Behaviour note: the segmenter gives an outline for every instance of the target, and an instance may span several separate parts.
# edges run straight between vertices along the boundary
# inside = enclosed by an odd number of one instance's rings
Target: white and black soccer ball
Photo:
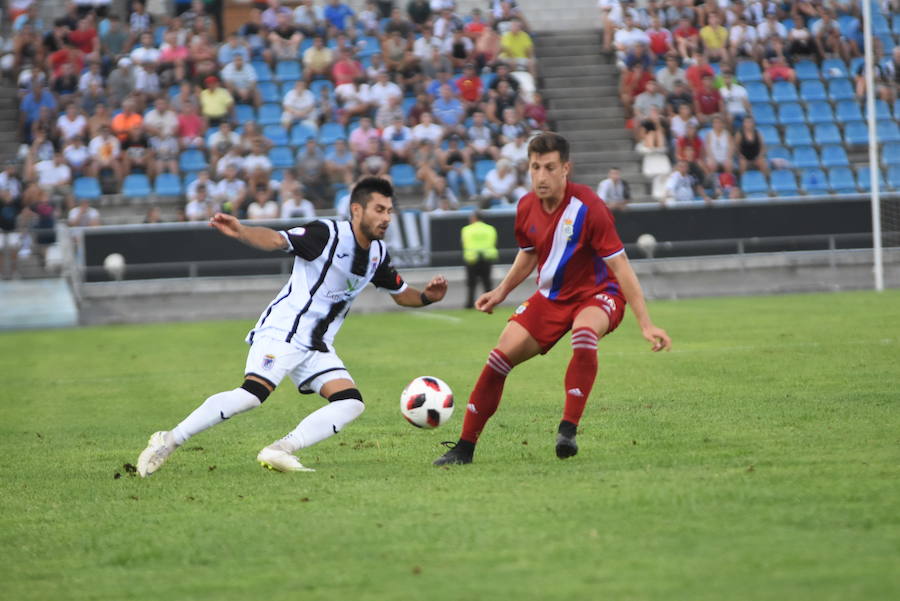
[[[452,390],[445,382],[437,378],[429,376],[422,376],[414,379],[402,392],[400,402],[401,413],[408,422],[417,427],[428,429],[436,428],[449,420],[453,413],[454,403]]]

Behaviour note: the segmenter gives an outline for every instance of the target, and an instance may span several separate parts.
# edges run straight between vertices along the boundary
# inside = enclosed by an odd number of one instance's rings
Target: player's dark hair
[[[569,142],[562,136],[553,132],[546,132],[538,135],[531,139],[528,145],[528,155],[530,158],[533,154],[542,155],[558,151],[561,163],[567,163],[569,159]]]
[[[358,181],[353,188],[350,199],[351,204],[355,203],[360,205],[365,209],[370,198],[373,193],[378,193],[386,197],[393,198],[393,185],[386,179],[378,177],[365,177]]]

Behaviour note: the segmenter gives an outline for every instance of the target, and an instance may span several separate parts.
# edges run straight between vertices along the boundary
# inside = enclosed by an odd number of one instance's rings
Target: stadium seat
[[[788,102],[796,102],[800,100],[796,88],[792,83],[784,81],[778,81],[773,83],[772,92],[772,100],[777,103]]]
[[[794,65],[796,76],[803,83],[810,81],[819,82],[820,78],[820,75],[818,67],[815,62],[808,60],[801,60]]]
[[[302,76],[302,71],[300,63],[298,61],[290,60],[279,60],[275,66],[275,76],[278,81],[293,80],[299,80]]]
[[[900,166],[892,166],[888,168],[887,181],[888,187],[895,189],[900,189]]]
[[[181,181],[178,175],[170,173],[162,173],[155,178],[154,185],[154,193],[159,196],[181,196],[183,189]]]
[[[814,126],[814,141],[817,146],[822,146],[832,144],[842,144],[842,138],[838,127],[833,123],[822,123]]]
[[[778,120],[781,125],[802,124],[806,124],[806,116],[800,104],[793,102],[788,102],[778,105]]]
[[[837,20],[840,28],[841,34],[848,39],[855,40],[859,36],[861,27],[859,19],[850,15],[840,15]]]
[[[357,39],[357,56],[360,58],[368,57],[381,52],[380,42],[377,36],[363,36]]]
[[[754,61],[742,61],[737,63],[736,70],[736,78],[746,87],[749,82],[762,82],[762,72],[758,63]]]
[[[900,128],[895,120],[879,120],[876,125],[876,136],[879,143],[896,142],[900,142]]]
[[[808,122],[813,125],[818,124],[834,124],[835,120],[834,113],[829,103],[824,101],[814,101],[809,103],[808,102],[807,110]]]
[[[809,81],[802,81],[800,85],[800,97],[804,102],[821,101],[827,100],[827,94],[824,86],[822,82],[818,80],[811,80]]]
[[[413,106],[414,106],[416,102],[416,98],[412,97],[404,97],[402,101],[402,106],[404,117],[408,118],[411,110]]]
[[[418,183],[416,175],[416,171],[414,167],[405,163],[394,163],[391,167],[389,172],[394,186],[404,188],[415,187]]]
[[[799,194],[795,177],[793,171],[787,170],[773,170],[771,173],[771,186],[776,195],[781,196],[795,196]]]
[[[282,99],[282,95],[279,90],[278,85],[273,82],[267,81],[269,82],[260,82],[256,85],[259,91],[263,103],[280,103]]]
[[[309,90],[314,94],[316,98],[320,98],[321,94],[321,89],[326,87],[329,91],[329,96],[333,98],[334,92],[334,86],[332,82],[328,80],[313,80],[310,84]]]
[[[282,108],[279,104],[262,104],[260,107],[257,121],[261,126],[281,124]]]
[[[768,87],[762,82],[751,82],[745,85],[745,88],[747,92],[749,102],[754,103],[761,102],[768,103],[771,99]]]
[[[145,198],[151,195],[151,188],[149,178],[144,174],[129,174],[124,178],[122,188],[122,195],[131,198],[138,197]]]
[[[318,143],[324,146],[332,145],[338,138],[346,138],[346,133],[343,126],[339,123],[330,122],[323,124],[318,133]]]
[[[891,27],[892,31],[896,34],[900,34],[900,13],[892,14],[891,23]]]
[[[796,168],[808,168],[819,167],[820,165],[819,157],[817,152],[812,146],[795,146],[793,153],[793,163]]]
[[[491,85],[496,78],[496,74],[494,72],[490,72],[480,76],[484,89],[486,90],[490,89]]]
[[[847,68],[847,66],[842,59],[836,58],[831,58],[823,61],[821,68],[823,77],[827,80],[832,80],[842,78],[847,78],[849,75]]]
[[[844,128],[844,140],[846,144],[852,146],[867,145],[869,140],[867,123],[861,121],[852,121],[854,122],[847,123]]]
[[[890,120],[893,118],[888,105],[883,99],[875,99],[875,105],[876,109],[875,112],[877,120]],[[867,103],[863,100],[864,113],[867,118],[869,113]]]
[[[864,59],[863,55],[858,57],[855,57],[850,60],[848,72],[851,77],[855,77],[858,73],[860,69],[864,64]]]
[[[872,19],[872,33],[877,36],[892,35],[891,27],[885,16],[873,10]]]
[[[828,180],[823,170],[819,168],[808,168],[801,171],[801,189],[807,194],[821,194],[829,192],[829,187]]]
[[[802,145],[812,145],[813,143],[808,126],[804,124],[797,124],[787,126],[785,127],[785,142],[787,146],[794,147]]]
[[[279,83],[279,88],[280,98],[275,102],[282,102],[284,96],[294,88],[298,80],[287,80]]]
[[[258,83],[272,81],[273,77],[270,69],[267,63],[263,61],[253,61],[251,65],[256,73]]]
[[[777,119],[772,105],[768,103],[753,103],[751,106],[751,111],[755,120],[758,125],[773,125],[777,124]]]
[[[289,143],[288,135],[285,129],[280,125],[273,125],[271,124],[263,126],[262,131],[263,135],[271,141],[274,146],[287,146]]]
[[[334,208],[337,209],[340,205],[342,200],[345,196],[349,196],[349,189],[343,185],[336,188],[334,198]]]
[[[860,190],[865,193],[869,192],[871,189],[871,181],[869,164],[862,164],[856,169],[857,183]],[[887,187],[887,182],[885,178],[884,173],[881,169],[878,168],[880,189],[885,190]]]
[[[837,122],[843,124],[855,121],[864,121],[864,119],[858,103],[854,100],[842,100],[837,103],[835,112]]]
[[[287,146],[275,146],[270,150],[268,155],[274,169],[281,169],[292,168],[294,165],[294,156],[292,150]]]
[[[74,180],[73,187],[73,194],[78,199],[83,199],[94,200],[99,199],[102,194],[98,178],[93,177],[79,177]]]
[[[495,160],[487,159],[476,160],[474,167],[474,175],[479,186],[483,184],[488,173],[495,168]]]
[[[885,144],[882,150],[882,160],[885,165],[900,165],[900,143],[896,142],[890,142]]]
[[[850,163],[845,149],[840,145],[825,145],[822,149],[821,163],[823,167],[829,168],[838,167],[848,167]]]
[[[252,106],[243,104],[237,104],[235,107],[235,119],[240,124],[256,120],[256,114],[254,109]]]
[[[772,145],[767,148],[766,156],[775,168],[789,168],[793,166],[793,154],[791,150],[781,145]]]
[[[179,166],[181,170],[185,172],[196,171],[201,171],[209,167],[203,152],[197,149],[188,149],[183,151],[182,151],[179,157]]]
[[[290,134],[290,145],[295,146],[301,146],[305,144],[307,139],[316,137],[316,133],[313,129],[306,125],[301,123],[298,123],[292,126]]]
[[[850,100],[855,99],[855,92],[852,85],[849,80],[841,78],[829,81],[828,86],[829,99],[834,102],[837,102],[843,100]]]
[[[778,145],[782,143],[781,137],[777,128],[773,125],[759,125],[757,128],[764,141],[767,146],[774,145]]]
[[[857,192],[856,183],[852,170],[848,167],[836,167],[829,170],[828,179],[828,184],[831,190],[837,194],[852,194]]]
[[[767,194],[769,189],[765,176],[761,171],[751,170],[745,172],[741,179],[741,190],[747,195],[764,193],[762,194]]]

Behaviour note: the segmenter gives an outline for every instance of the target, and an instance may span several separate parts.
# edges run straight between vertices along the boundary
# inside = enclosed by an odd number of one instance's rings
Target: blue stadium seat
[[[750,82],[762,82],[762,73],[759,64],[754,61],[742,61],[737,63],[735,74],[738,80],[746,87],[746,84]]]
[[[855,179],[852,170],[848,167],[836,167],[829,170],[828,179],[828,185],[834,193],[841,194],[852,194],[857,192]]]
[[[900,189],[900,166],[890,166],[888,169],[887,179],[887,183],[890,188],[895,189]]]
[[[786,81],[778,81],[773,83],[772,92],[772,100],[777,103],[786,102],[795,102],[799,101],[799,98],[796,87],[791,83]]]
[[[74,180],[73,187],[74,196],[78,199],[85,199],[94,200],[99,199],[102,193],[98,178],[93,177],[79,177]]]
[[[490,72],[480,76],[484,89],[486,90],[490,89],[491,85],[496,78],[496,74],[494,72]]]
[[[755,170],[750,170],[745,172],[741,178],[741,190],[747,195],[764,193],[762,194],[767,194],[769,189],[766,179],[762,172]]]
[[[413,106],[414,106],[416,102],[416,98],[412,97],[404,97],[402,101],[402,106],[404,117],[408,118],[411,110]]]
[[[815,62],[808,60],[802,60],[797,62],[794,66],[797,78],[804,83],[809,80],[818,82],[820,79],[820,75],[818,67]]]
[[[274,146],[286,146],[289,144],[288,133],[281,125],[270,125],[272,124],[263,126],[262,133],[266,137],[271,141]]]
[[[361,58],[370,56],[381,52],[380,42],[377,36],[363,36],[357,39],[357,57]]]
[[[889,106],[883,99],[875,99],[875,112],[877,120],[889,120],[893,119]],[[864,100],[862,105],[866,108],[864,112],[867,118],[869,113],[867,104]]]
[[[782,140],[777,128],[773,125],[759,125],[757,128],[764,141],[767,146],[781,144]]]
[[[745,85],[745,88],[748,94],[748,98],[749,102],[754,103],[762,102],[767,103],[771,100],[768,87],[762,82],[751,82]]]
[[[197,149],[188,149],[183,151],[182,151],[179,157],[179,164],[180,170],[185,172],[196,171],[201,171],[207,168],[208,164],[204,155],[203,152]]]
[[[844,140],[846,144],[852,146],[867,145],[869,140],[868,133],[868,128],[866,123],[861,121],[848,122],[844,127]]]
[[[252,105],[238,104],[235,107],[235,118],[238,123],[244,123],[256,120],[256,114]]]
[[[779,168],[786,168],[793,165],[793,154],[791,150],[781,145],[772,145],[767,147],[766,156],[772,163],[780,163]]]
[[[900,128],[895,120],[879,120],[876,125],[876,136],[879,143],[896,142],[900,142]]]
[[[280,96],[277,102],[281,102],[286,94],[294,88],[298,80],[287,80],[280,83],[279,90]]]
[[[334,143],[339,138],[346,138],[346,133],[343,126],[338,123],[330,122],[322,125],[318,134],[318,141],[320,145],[327,146]]]
[[[855,92],[852,85],[849,80],[841,78],[837,79],[832,79],[828,84],[829,99],[834,102],[845,100],[850,100],[855,99]]]
[[[262,102],[267,103],[279,103],[282,99],[278,86],[273,82],[257,82],[257,89],[259,90]]]
[[[751,112],[755,120],[758,125],[773,125],[777,124],[777,119],[772,105],[768,103],[753,103],[751,106]]]
[[[861,192],[868,193],[871,189],[871,181],[869,164],[862,164],[856,170],[858,186]],[[887,187],[887,182],[885,178],[884,173],[881,169],[878,168],[880,189],[885,190]]]
[[[326,87],[329,91],[329,97],[333,97],[334,93],[334,86],[332,82],[328,80],[313,80],[310,84],[309,90],[314,94],[316,98],[320,98],[321,94],[321,89]]]
[[[813,143],[808,126],[804,124],[796,124],[792,125],[786,126],[785,131],[785,142],[787,146],[795,147],[801,145],[812,145]]]
[[[822,158],[821,162],[823,167],[829,168],[838,167],[848,167],[850,163],[845,149],[840,145],[827,145],[822,148]]]
[[[280,124],[282,113],[282,107],[278,104],[271,103],[260,105],[257,122],[262,126]]]
[[[290,60],[280,60],[276,63],[275,74],[276,79],[280,81],[291,80],[299,80],[302,76],[302,71],[300,63],[298,61]]]
[[[842,59],[836,58],[831,58],[823,61],[821,68],[823,77],[827,80],[832,80],[840,78],[847,78],[849,75],[847,68],[847,66]]]
[[[414,167],[405,163],[394,163],[391,167],[389,172],[394,186],[403,188],[404,187],[413,187],[417,185],[418,181],[416,177],[416,171]]]
[[[270,150],[268,155],[274,169],[284,169],[294,167],[294,154],[288,146],[275,146]]]
[[[851,77],[855,77],[859,73],[861,72],[861,68],[864,64],[865,60],[863,56],[858,56],[860,57],[855,57],[850,60],[849,67],[848,71]]]
[[[842,138],[839,130],[836,124],[832,123],[822,123],[814,126],[814,141],[817,146],[822,146],[832,144],[842,144]]]
[[[793,171],[780,169],[771,171],[771,185],[774,192],[779,196],[795,196],[800,194],[796,184],[796,180]]]
[[[333,203],[335,208],[338,208],[340,202],[343,197],[349,194],[349,189],[345,186],[341,185],[336,188],[335,191],[334,199]]]
[[[885,165],[900,165],[900,143],[896,142],[890,142],[885,144],[882,150],[882,160]]]
[[[821,101],[827,100],[827,94],[824,86],[822,82],[818,80],[811,80],[809,81],[802,81],[800,85],[800,97],[804,102]]]
[[[307,139],[316,137],[316,133],[313,129],[302,123],[298,123],[292,126],[290,134],[290,145],[295,146],[301,146],[305,144]]]
[[[821,194],[829,192],[829,188],[828,179],[823,170],[819,168],[808,168],[801,171],[801,189],[807,194]]]
[[[780,125],[802,124],[806,124],[806,116],[800,104],[792,102],[789,102],[778,105],[778,117]]]
[[[122,195],[128,197],[148,197],[151,193],[151,188],[149,178],[144,174],[129,174],[124,178],[122,188]]]
[[[885,16],[873,10],[872,19],[872,33],[877,36],[892,35],[891,27]]]
[[[267,63],[262,61],[252,61],[251,65],[255,71],[257,76],[257,82],[265,82],[272,81],[273,77],[270,69]]]
[[[795,146],[793,153],[793,163],[796,168],[806,168],[819,167],[820,165],[819,157],[817,152],[812,146]]]
[[[181,196],[183,188],[181,181],[178,175],[170,173],[162,173],[155,178],[154,185],[154,193],[159,196]]]
[[[488,173],[495,168],[495,161],[488,159],[482,159],[475,162],[474,169],[474,173],[476,180],[479,185],[483,184]]]
[[[900,12],[892,15],[891,21],[891,25],[892,31],[896,34],[900,34]]]
[[[824,101],[815,101],[808,103],[807,110],[808,120],[810,124],[833,124],[835,121],[834,113],[829,103]]]
[[[863,121],[864,118],[859,105],[855,100],[842,100],[837,103],[836,108],[836,119],[838,123],[846,123],[856,121]]]

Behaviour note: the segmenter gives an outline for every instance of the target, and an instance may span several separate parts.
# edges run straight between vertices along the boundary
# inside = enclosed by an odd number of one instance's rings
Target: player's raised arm
[[[507,296],[531,274],[537,263],[538,259],[537,254],[532,251],[519,250],[513,264],[502,281],[496,288],[481,295],[475,304],[477,310],[490,314],[496,306],[505,300]]]
[[[217,212],[210,220],[209,224],[224,235],[234,238],[249,246],[267,251],[283,250],[288,247],[288,243],[282,235],[270,228],[254,226],[246,226],[233,216]]]
[[[624,252],[605,260],[607,264],[614,273],[620,285],[626,300],[637,320],[644,338],[653,343],[652,351],[671,350],[671,339],[664,330],[654,325],[650,317],[639,281]]]
[[[400,292],[391,296],[398,305],[409,307],[422,307],[439,301],[443,299],[446,293],[448,286],[446,278],[440,275],[434,277],[425,287],[422,291],[408,285]]]

